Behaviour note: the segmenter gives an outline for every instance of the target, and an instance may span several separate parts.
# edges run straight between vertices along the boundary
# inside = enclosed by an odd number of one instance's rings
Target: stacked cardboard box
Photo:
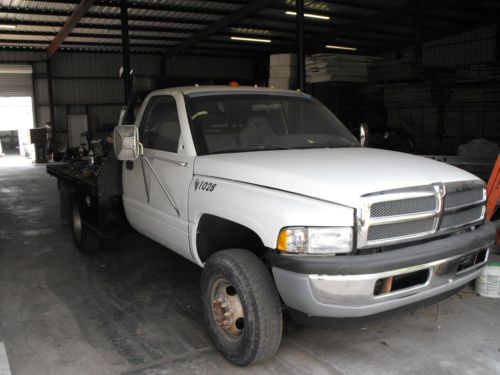
[[[269,87],[273,87],[279,89],[294,89],[296,86],[296,55],[292,54],[277,54],[270,56],[270,70]]]

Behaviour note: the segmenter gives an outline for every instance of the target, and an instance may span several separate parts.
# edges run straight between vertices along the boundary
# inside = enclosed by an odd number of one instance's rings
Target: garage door
[[[33,92],[32,83],[32,65],[0,64],[0,96],[32,96]]]

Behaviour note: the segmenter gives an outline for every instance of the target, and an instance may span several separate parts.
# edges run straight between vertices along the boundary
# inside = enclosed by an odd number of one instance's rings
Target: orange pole
[[[498,203],[500,199],[500,154],[497,159],[491,175],[488,182],[487,187],[487,218],[491,219],[496,209]]]
[[[496,162],[489,180],[487,186],[487,217],[490,221],[495,212],[500,201],[500,155],[499,155]],[[497,230],[496,243],[500,245],[500,230]]]

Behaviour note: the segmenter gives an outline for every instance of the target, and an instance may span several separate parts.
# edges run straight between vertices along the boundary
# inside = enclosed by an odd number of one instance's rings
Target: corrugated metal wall
[[[252,79],[254,75],[254,67],[253,60],[242,58],[231,58],[231,64],[228,64],[228,58],[222,57],[202,57],[199,59],[194,59],[190,56],[176,56],[166,61],[166,71],[167,75],[190,77],[212,77],[232,79]]]
[[[67,114],[87,114],[89,119],[89,125],[95,129],[99,134],[109,132],[118,120],[120,109],[124,102],[123,83],[119,76],[119,70],[121,66],[121,58],[120,54],[86,53],[59,53],[52,59],[52,72],[57,140],[66,143]],[[34,63],[34,77],[37,126],[41,126],[50,121],[49,100],[48,95],[46,61],[39,61]],[[131,55],[131,63],[136,75],[158,75],[160,71],[160,57],[156,55]]]
[[[496,42],[496,25],[489,25],[480,28],[430,42],[424,44],[422,52],[422,63],[426,66],[434,66],[453,67],[458,65],[493,62],[496,58],[495,54]],[[413,58],[413,48],[407,48],[402,51],[403,58]],[[395,53],[391,53],[385,57],[394,58]]]
[[[66,142],[67,114],[88,114],[89,125],[94,127],[99,134],[104,135],[116,124],[123,101],[123,83],[119,76],[119,71],[122,62],[120,54],[107,53],[57,53],[52,60],[52,70],[57,141]],[[167,76],[178,77],[197,77],[239,79],[252,79],[254,72],[254,60],[237,58],[228,65],[228,58],[208,57],[177,56],[166,61],[165,72]],[[34,95],[36,106],[36,126],[41,126],[50,121],[50,117],[45,56],[44,52],[22,51],[8,51],[0,51],[0,62],[29,62],[33,64],[34,80]],[[155,76],[161,73],[161,59],[159,55],[141,54],[143,55],[131,55],[131,65],[136,76]]]
[[[482,63],[495,61],[495,47],[496,25],[492,25],[484,27],[425,44],[423,50],[423,61],[424,65],[435,66],[447,66],[452,67],[458,65],[465,64]]]
[[[56,128],[59,140],[66,141],[67,115],[84,113],[88,114],[90,123],[97,130],[110,128],[117,122],[123,99],[123,85],[117,74],[122,62],[120,54],[92,53],[57,53],[52,62]],[[496,26],[486,26],[481,28],[425,44],[423,51],[423,61],[425,65],[446,66],[475,63],[490,62],[495,60],[495,44]],[[252,80],[255,73],[254,59],[234,58],[228,64],[228,58],[210,57],[177,56],[167,60],[165,64],[165,72],[167,76],[178,77],[202,77],[235,80]],[[49,121],[47,78],[45,59],[45,53],[32,51],[16,51],[2,50],[0,54],[0,63],[20,62],[33,64],[37,126],[42,126]],[[136,75],[159,75],[161,71],[161,60],[159,55],[131,55],[131,63]],[[406,49],[403,56],[412,57],[412,49]]]
[[[29,51],[7,50],[0,50],[0,62],[30,62],[45,59],[46,54],[42,52]]]

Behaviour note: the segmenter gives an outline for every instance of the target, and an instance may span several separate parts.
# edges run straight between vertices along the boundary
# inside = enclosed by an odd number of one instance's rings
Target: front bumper
[[[478,277],[494,244],[495,228],[490,222],[475,230],[446,238],[387,252],[369,255],[317,257],[288,255],[276,255],[271,258],[272,269],[278,290],[285,303],[292,308],[310,316],[335,318],[364,317],[396,309],[441,295],[445,295]],[[394,290],[376,294],[376,283],[382,280],[402,278],[407,275],[420,275],[416,284]],[[465,258],[471,260],[465,268],[463,264]]]

